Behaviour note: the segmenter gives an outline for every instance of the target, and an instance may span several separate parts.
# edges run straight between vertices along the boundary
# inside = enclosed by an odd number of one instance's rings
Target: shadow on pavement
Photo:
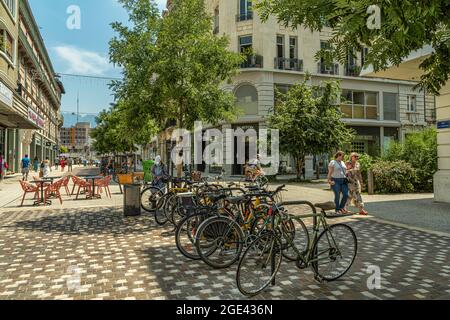
[[[72,209],[70,213],[64,213],[66,210],[55,210],[51,216],[19,221],[9,227],[17,228],[21,230],[48,233],[59,233],[67,235],[96,234],[101,234],[126,235],[138,233],[143,233],[151,231],[157,228],[153,221],[153,217],[149,214],[143,214],[142,216],[129,218],[123,216],[121,210],[106,208],[88,209]]]
[[[413,200],[408,200],[386,201],[366,203],[366,209],[373,216],[390,221],[421,228],[442,232],[450,233],[450,204],[442,203],[437,203],[430,199],[417,199]]]

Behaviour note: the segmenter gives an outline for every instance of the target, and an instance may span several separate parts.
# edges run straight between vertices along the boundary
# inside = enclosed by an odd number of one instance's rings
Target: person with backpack
[[[25,157],[21,159],[22,175],[22,181],[28,181],[28,177],[30,168],[30,160],[28,156],[29,155],[25,155]]]

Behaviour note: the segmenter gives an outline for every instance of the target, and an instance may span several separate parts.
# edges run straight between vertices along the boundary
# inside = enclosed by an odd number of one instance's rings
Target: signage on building
[[[437,129],[449,129],[450,127],[450,120],[446,120],[444,121],[438,121],[437,124]]]
[[[30,108],[28,110],[28,118],[40,128],[43,128],[45,125],[45,120],[35,112],[35,111]]]
[[[7,105],[12,108],[13,104],[13,92],[6,86],[1,82],[0,83],[0,101],[1,101]]]

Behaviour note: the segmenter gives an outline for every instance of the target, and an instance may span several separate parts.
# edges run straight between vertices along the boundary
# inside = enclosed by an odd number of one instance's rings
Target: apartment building
[[[225,87],[236,95],[238,105],[245,113],[235,123],[222,125],[223,129],[240,127],[257,129],[266,127],[266,118],[274,107],[276,87],[283,92],[296,83],[303,80],[306,73],[310,73],[314,84],[328,80],[340,80],[342,89],[341,109],[344,115],[342,120],[357,132],[356,139],[352,142],[351,151],[364,152],[374,155],[380,154],[392,140],[401,141],[410,132],[421,129],[435,122],[435,98],[423,91],[413,89],[417,82],[409,81],[359,77],[367,49],[349,56],[347,63],[343,65],[336,63],[329,65],[315,59],[316,52],[329,46],[328,40],[332,37],[332,29],[326,29],[321,32],[313,32],[301,27],[297,29],[286,28],[278,23],[273,16],[264,24],[253,9],[251,0],[205,0],[207,9],[214,18],[213,34],[229,36],[230,42],[230,51],[246,53],[247,58],[241,66],[241,72],[235,78],[232,84]],[[326,171],[326,157],[312,156],[306,159],[306,175],[312,177],[316,163],[322,163]],[[243,173],[243,167],[236,164],[225,168],[228,174],[239,175]],[[295,168],[293,161],[289,156],[283,156],[282,160],[287,167]]]
[[[91,153],[92,140],[90,136],[92,130],[90,122],[79,122],[74,126],[70,128],[60,128],[60,144],[65,147],[69,150],[69,154],[73,157],[80,158],[88,158],[91,156],[90,151]]]
[[[64,87],[55,75],[52,65],[29,4],[27,0],[0,0],[0,22],[1,30],[0,73],[1,77],[0,92],[0,151],[4,154],[11,172],[20,172],[20,159],[26,154],[33,158],[37,156],[40,160],[48,158],[53,161],[58,151],[58,136],[59,128],[62,124],[62,117],[60,112],[61,96],[64,92]]]

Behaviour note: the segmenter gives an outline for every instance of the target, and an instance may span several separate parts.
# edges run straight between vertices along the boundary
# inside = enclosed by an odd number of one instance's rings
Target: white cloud
[[[66,73],[72,73],[86,75],[102,75],[111,68],[107,58],[96,52],[84,50],[73,46],[58,46],[53,48],[59,58],[63,60],[67,66]]]

